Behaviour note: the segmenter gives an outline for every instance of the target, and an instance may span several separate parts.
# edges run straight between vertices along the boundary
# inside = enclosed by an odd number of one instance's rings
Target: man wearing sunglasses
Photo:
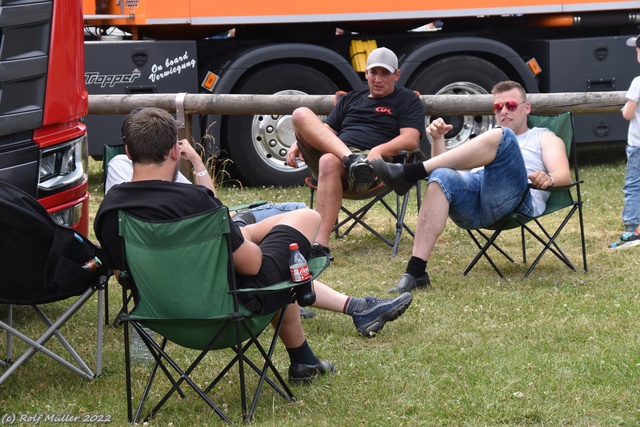
[[[531,110],[524,88],[514,80],[497,83],[493,88],[495,118],[498,126],[478,136],[455,149],[447,151],[444,142],[444,136],[452,127],[439,118],[432,122],[426,129],[432,140],[432,157],[425,162],[404,166],[375,161],[371,162],[377,176],[399,194],[405,194],[419,179],[428,179],[428,186],[418,218],[412,256],[404,273],[397,284],[388,292],[403,292],[426,287],[431,282],[425,267],[438,238],[443,231],[448,217],[459,226],[466,229],[486,228],[513,211],[532,216],[540,215],[544,211],[549,193],[540,190],[556,185],[567,185],[572,181],[564,142],[549,130],[541,128],[528,128],[527,117]],[[535,189],[527,190],[529,181]]]

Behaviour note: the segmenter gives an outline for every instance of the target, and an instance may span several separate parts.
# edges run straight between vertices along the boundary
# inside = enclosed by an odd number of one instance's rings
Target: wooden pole
[[[328,114],[333,106],[334,95],[246,95],[182,94],[184,98],[184,113],[188,115],[195,114],[218,114],[233,115],[274,114],[278,115],[291,114],[296,107],[307,106],[317,114]],[[624,97],[625,92],[582,92],[539,94],[529,94],[528,99],[532,106],[532,112],[539,114],[554,114],[568,110],[576,114],[599,113],[618,113],[626,101]],[[176,112],[176,97],[181,94],[137,94],[135,95],[89,95],[89,114],[125,114],[137,107],[159,107],[171,112]],[[476,115],[493,114],[492,109],[493,100],[492,95],[420,95],[429,116]]]

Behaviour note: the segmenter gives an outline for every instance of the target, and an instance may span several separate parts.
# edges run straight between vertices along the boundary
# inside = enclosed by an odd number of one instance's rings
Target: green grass
[[[297,403],[289,404],[266,389],[255,416],[255,426],[307,425],[312,426],[511,426],[534,425],[557,426],[640,426],[640,393],[639,314],[640,292],[636,265],[640,249],[612,252],[605,247],[621,233],[622,186],[624,179],[624,152],[618,148],[581,151],[583,190],[589,272],[572,272],[554,258],[546,257],[528,279],[521,278],[526,266],[498,261],[508,278],[501,280],[483,260],[467,277],[460,274],[475,250],[465,232],[449,223],[428,264],[433,286],[430,290],[417,292],[412,305],[400,319],[387,325],[378,336],[366,340],[357,334],[348,316],[316,310],[316,318],[303,321],[309,342],[320,357],[334,362],[338,370],[335,376],[320,379],[308,387],[294,387]],[[4,413],[37,413],[110,414],[114,425],[126,425],[122,327],[105,330],[104,375],[92,381],[86,381],[38,354],[0,386],[0,416]],[[358,227],[347,239],[331,241],[335,263],[322,275],[323,281],[343,292],[358,296],[369,294],[383,297],[403,272],[411,251],[412,239],[404,234],[397,257],[391,258],[389,248]],[[168,426],[221,425],[217,417],[188,390],[186,401],[175,398],[148,425]],[[222,188],[220,198],[230,205],[261,199],[274,201],[309,200],[307,189],[254,189]],[[95,302],[81,311],[74,325],[65,328],[85,352],[94,350]],[[229,412],[234,421],[240,422],[240,405],[233,379],[212,397]],[[577,221],[572,221],[560,239],[572,259],[579,265]],[[94,214],[103,192],[98,163],[94,162],[90,183]],[[118,310],[120,287],[114,282],[109,290],[111,316]],[[519,260],[517,232],[509,232],[502,241]],[[16,324],[35,324],[34,316],[24,308],[16,309]],[[392,234],[392,222],[379,211],[369,219]],[[213,357],[196,377],[203,383],[221,361]],[[289,362],[280,343],[274,360],[285,373]],[[416,208],[412,205],[407,222],[415,223]],[[4,318],[7,309],[0,307],[0,316]],[[5,351],[5,343],[0,341],[0,352]]]

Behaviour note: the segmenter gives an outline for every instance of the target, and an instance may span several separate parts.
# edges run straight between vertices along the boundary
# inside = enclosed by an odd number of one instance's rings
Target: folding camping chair
[[[5,305],[7,310],[7,322],[0,321],[0,329],[7,333],[6,357],[0,364],[7,368],[0,377],[0,384],[20,366],[39,351],[72,371],[88,379],[101,375],[102,357],[102,307],[103,290],[110,274],[106,267],[100,266],[93,271],[85,270],[82,265],[96,257],[101,260],[103,255],[100,249],[73,229],[56,224],[44,208],[34,198],[13,186],[0,182],[0,305]],[[98,292],[96,364],[95,373],[91,370],[60,331],[72,318],[74,314],[88,302],[95,292]],[[31,338],[14,324],[13,311],[17,306],[31,306],[47,329],[39,336]],[[55,302],[68,303],[63,313],[56,319],[50,319],[45,313],[45,305]],[[13,336],[22,341],[29,347],[13,362]],[[46,346],[53,336],[70,355],[63,357],[55,346]],[[54,310],[46,310],[53,312],[59,311],[59,303]]]
[[[340,210],[345,216],[337,219],[333,229],[336,238],[342,238],[348,235],[356,225],[360,225],[386,244],[391,247],[391,255],[396,256],[403,229],[407,231],[414,238],[414,231],[405,223],[405,215],[413,189],[402,196],[395,195],[395,204],[385,199],[394,191],[378,180],[371,188],[361,193],[343,192],[343,200],[368,200],[365,204],[355,209],[351,209],[343,203]],[[365,221],[366,214],[378,204],[384,207],[387,212],[395,219],[395,233],[392,241]],[[318,184],[315,178],[308,176],[305,180],[305,185],[310,188],[310,208],[313,208],[315,195]],[[418,150],[406,153],[402,153],[400,157],[405,162],[420,161]],[[419,180],[415,185],[417,209],[421,206],[421,184]],[[347,227],[342,232],[341,227]]]
[[[503,274],[491,258],[487,252],[489,248],[493,247],[511,262],[515,262],[505,251],[496,244],[496,240],[502,231],[517,228],[521,229],[521,243],[524,263],[526,263],[526,232],[544,246],[524,275],[525,279],[532,272],[545,253],[549,252],[553,254],[572,270],[577,270],[558,243],[557,238],[563,230],[576,211],[578,212],[579,226],[583,266],[585,273],[587,269],[586,249],[580,186],[582,182],[579,178],[579,172],[575,147],[573,122],[571,113],[567,111],[556,115],[541,115],[529,114],[528,119],[529,127],[543,127],[552,131],[565,142],[570,165],[573,169],[574,181],[568,186],[556,186],[546,189],[550,192],[545,211],[538,217],[531,217],[514,212],[487,229],[494,231],[490,236],[481,230],[466,230],[479,249],[479,251],[463,272],[464,276],[472,269],[481,257],[485,257],[500,277],[504,278]],[[553,233],[548,232],[543,226],[540,220],[551,213],[557,212],[568,209],[560,224]],[[540,231],[537,232],[527,224],[534,222]]]
[[[285,282],[261,289],[236,289],[229,234],[230,222],[228,208],[222,207],[205,213],[176,221],[146,222],[119,211],[120,234],[123,238],[127,269],[120,276],[125,301],[130,288],[137,297],[133,311],[122,316],[121,320],[132,325],[153,356],[155,361],[135,414],[133,414],[131,367],[129,355],[129,327],[124,327],[127,395],[129,422],[139,422],[146,399],[158,393],[150,391],[159,369],[169,381],[169,389],[144,419],[152,417],[176,391],[184,397],[182,386],[186,382],[225,422],[232,423],[220,407],[214,403],[208,394],[224,377],[233,366],[237,365],[243,418],[250,422],[258,402],[262,386],[265,382],[290,402],[294,396],[271,360],[286,306],[280,312],[256,316],[238,303],[239,293],[273,292],[290,292],[293,283]],[[231,349],[233,357],[229,363],[210,384],[202,388],[198,386],[192,376],[199,364],[211,350]],[[175,354],[175,345],[169,352],[168,341],[184,347],[201,351],[187,369],[183,370],[169,353]],[[257,338],[277,313],[282,314],[267,350],[262,346]],[[258,374],[257,385],[247,411],[246,366]],[[309,266],[314,279],[328,266],[327,257],[309,260]],[[162,337],[160,345],[145,331],[144,326]],[[250,348],[259,352],[260,362],[249,359]],[[205,374],[212,368],[208,365]]]

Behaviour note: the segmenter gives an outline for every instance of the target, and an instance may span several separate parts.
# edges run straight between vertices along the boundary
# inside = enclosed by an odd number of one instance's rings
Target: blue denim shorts
[[[502,138],[499,144],[495,159],[481,170],[470,172],[466,172],[445,168],[436,169],[429,176],[428,183],[435,182],[439,184],[450,205],[449,216],[454,223],[465,229],[475,229],[488,227],[516,209],[519,213],[528,214],[532,212],[531,195],[527,194],[525,201],[518,207],[523,194],[527,191],[528,182],[526,169],[516,136],[510,129],[503,128]]]

